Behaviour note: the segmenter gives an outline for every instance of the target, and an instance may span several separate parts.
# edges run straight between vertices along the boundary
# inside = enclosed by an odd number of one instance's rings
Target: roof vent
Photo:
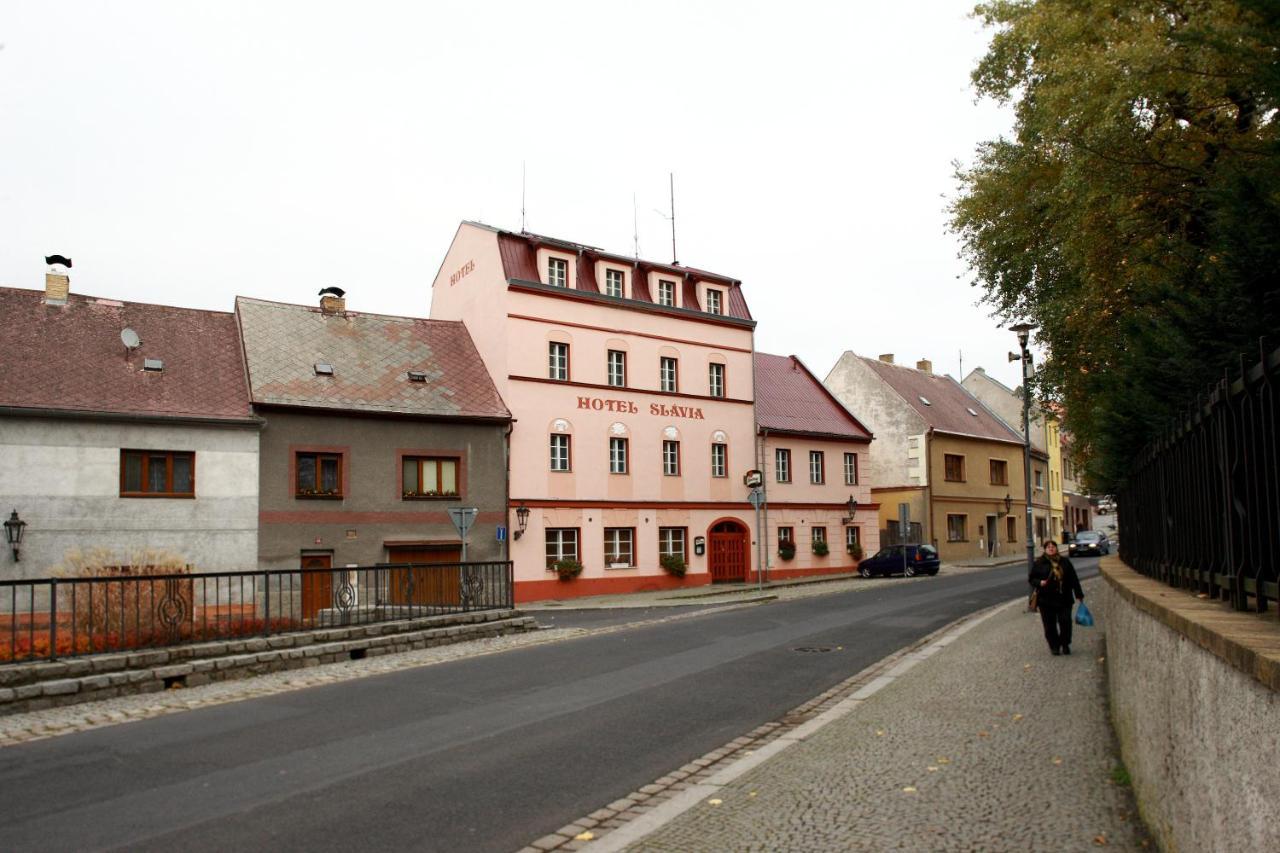
[[[427,377],[426,373],[422,371],[411,370],[407,372],[409,380],[413,382],[425,382]]]
[[[967,407],[966,410],[971,416],[978,417],[978,413],[973,409]]]
[[[323,376],[330,376],[334,375],[334,368],[332,364],[328,363],[319,362],[314,364],[314,370],[316,375]]]
[[[146,371],[159,372],[163,370],[164,364],[161,359],[149,358],[144,359],[143,368]]]
[[[932,406],[931,402],[925,397],[922,395],[918,395],[919,400],[926,406]]]

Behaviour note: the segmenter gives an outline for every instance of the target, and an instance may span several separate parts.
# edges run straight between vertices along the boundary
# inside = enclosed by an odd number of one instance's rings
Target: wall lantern
[[[530,511],[528,507],[522,504],[516,510],[518,528],[513,535],[516,540],[520,539],[527,527]]]
[[[1011,496],[1008,492],[1003,500],[1004,506],[1004,511],[1003,515],[1007,515],[1011,513],[1012,505],[1012,501]]]
[[[843,524],[853,524],[855,519],[859,503],[852,495],[846,503],[846,508],[849,516],[843,520]]]
[[[6,540],[12,550],[13,557],[15,562],[19,561],[20,546],[27,523],[19,518],[17,511],[14,508],[9,519],[4,522]]]

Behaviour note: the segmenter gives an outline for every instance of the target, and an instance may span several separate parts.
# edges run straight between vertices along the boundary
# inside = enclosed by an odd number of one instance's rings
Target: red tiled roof
[[[579,289],[588,292],[600,292],[594,273],[595,261],[606,260],[631,266],[635,271],[631,298],[638,301],[654,301],[645,280],[650,270],[670,276],[683,283],[682,305],[697,311],[702,310],[696,297],[696,281],[703,280],[726,286],[729,292],[724,308],[725,316],[751,322],[752,318],[739,282],[733,278],[689,267],[638,260],[606,252],[593,247],[533,234],[498,231],[499,250],[506,278],[531,282],[541,282],[536,259],[538,247],[542,246],[561,251],[577,254]]]
[[[237,297],[236,304],[254,403],[320,408],[438,416],[509,418],[510,414],[499,395],[463,323],[351,312],[327,315],[318,308]],[[320,376],[315,373],[315,363],[332,364],[333,376]],[[409,370],[425,372],[426,382],[410,381]]]
[[[878,359],[862,358],[864,362],[888,385],[902,397],[933,429],[941,432],[1022,444],[1022,438],[950,376],[928,373],[905,366],[889,364]]]
[[[825,387],[795,356],[778,356],[758,352],[754,354],[756,417],[758,427],[775,431],[842,436],[860,440],[870,440],[872,435]]]
[[[46,305],[43,291],[0,288],[0,406],[134,415],[234,420],[252,418],[239,341],[233,315],[228,313],[119,301],[72,294],[64,306]],[[131,327],[143,343],[130,353],[121,341],[121,331]],[[163,370],[144,371],[144,359],[162,360]]]

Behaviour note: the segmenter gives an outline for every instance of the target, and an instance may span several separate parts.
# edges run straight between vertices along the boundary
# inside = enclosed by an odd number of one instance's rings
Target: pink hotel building
[[[682,266],[641,261],[570,242],[465,221],[459,228],[432,286],[431,318],[463,321],[515,422],[510,440],[509,515],[517,601],[663,588],[756,577],[755,518],[742,477],[749,469],[764,468],[756,440],[753,321],[737,279]],[[775,569],[772,575],[848,571],[853,567],[836,535],[840,528],[848,491],[867,510],[866,527],[875,532],[876,510],[856,476],[851,487],[834,478],[830,489],[807,488],[803,497],[808,523],[830,516],[830,557],[816,557],[802,540],[794,559],[778,566],[776,532],[767,538]],[[574,558],[585,566],[580,578],[565,584],[549,566],[562,558]],[[683,580],[668,575],[659,564],[662,554],[682,555],[689,568]],[[827,436],[865,453],[870,436],[858,425],[845,436]]]

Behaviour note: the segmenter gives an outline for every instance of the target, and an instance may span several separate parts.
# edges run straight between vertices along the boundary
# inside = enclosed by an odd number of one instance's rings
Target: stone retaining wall
[[[1236,612],[1221,602],[1205,599],[1138,574],[1113,556],[1102,560],[1108,622],[1105,628],[1112,719],[1143,819],[1163,850],[1280,850],[1280,823],[1274,815],[1274,796],[1280,782],[1280,622],[1274,613],[1263,615]]]
[[[16,713],[125,695],[159,691],[174,685],[188,686],[346,660],[536,630],[535,620],[511,609],[428,617],[385,623],[328,628],[320,630],[92,656],[65,660],[0,666],[0,715]]]

